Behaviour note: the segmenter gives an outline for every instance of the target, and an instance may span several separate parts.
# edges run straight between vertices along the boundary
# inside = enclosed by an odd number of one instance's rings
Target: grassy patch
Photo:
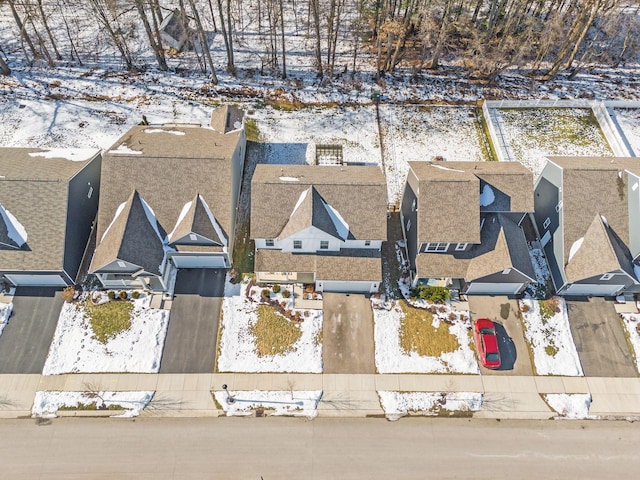
[[[84,305],[85,312],[88,316],[96,339],[102,343],[106,343],[111,339],[121,332],[128,330],[131,326],[131,313],[133,309],[133,303],[126,301],[111,301],[101,305],[94,305],[88,300]]]
[[[237,232],[233,252],[233,267],[241,276],[253,272],[254,268],[254,259],[255,245],[254,241],[249,238],[249,231],[248,227],[242,226]]]
[[[552,298],[547,300],[539,300],[540,314],[543,325],[546,325],[547,321],[551,318],[557,313],[561,312],[559,300],[556,298]]]
[[[323,343],[323,330],[324,329],[320,328],[317,333],[314,340],[314,344],[317,346],[321,346]]]
[[[250,328],[251,333],[256,337],[256,347],[258,356],[279,355],[287,353],[294,350],[294,345],[300,338],[302,333],[299,327],[275,312],[271,306],[267,305],[259,305],[257,309],[258,319]]]
[[[637,360],[636,353],[631,337],[630,333],[628,329],[630,327],[626,323],[623,318],[619,316],[619,320],[622,326],[623,333],[633,360],[634,366],[638,365],[637,364]]]
[[[458,340],[456,336],[450,333],[450,329],[449,324],[441,321],[439,327],[435,328],[432,324],[433,320],[433,314],[426,310],[413,307],[401,300],[400,305],[405,316],[401,322],[400,331],[400,342],[402,349],[408,353],[415,352],[422,356],[438,357],[442,354],[457,351],[460,347]]]
[[[75,406],[69,406],[65,405],[58,408],[58,410],[70,411],[77,410],[89,411],[98,410],[111,410],[117,411],[126,409],[123,406],[115,404],[105,405],[98,407],[97,402],[85,403],[80,402]]]
[[[545,347],[545,351],[547,355],[554,357],[559,351],[558,347],[557,347],[552,343],[546,346]]]
[[[246,140],[248,141],[257,142],[261,141],[261,137],[256,121],[253,119],[248,118],[245,120],[245,124]]]

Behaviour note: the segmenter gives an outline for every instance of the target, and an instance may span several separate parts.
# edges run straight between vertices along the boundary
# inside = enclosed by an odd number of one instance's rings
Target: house
[[[160,26],[160,37],[166,46],[180,52],[184,49],[191,49],[191,39],[195,34],[194,30],[189,27],[189,18],[185,11],[176,8],[167,15],[163,20]]]
[[[613,296],[618,294],[640,292],[640,285],[638,281],[640,247],[640,162],[637,158],[563,157],[550,157],[535,185],[535,220],[550,269],[556,291],[563,295],[598,296]]]
[[[94,149],[58,149],[0,148],[0,284],[19,286],[47,286],[64,287],[75,283],[96,215],[100,188],[100,172],[101,156],[99,151]]]
[[[251,216],[251,238],[255,240],[255,269],[258,282],[291,282],[315,285],[316,291],[376,293],[382,280],[381,245],[387,239],[386,212],[386,180],[378,167],[310,166],[257,165],[252,181]]]
[[[521,224],[533,209],[533,174],[519,163],[495,162],[456,162],[426,161],[411,162],[401,207],[401,217],[413,286],[422,285],[445,286],[467,294],[517,294],[522,292],[535,277],[526,239]]]
[[[98,211],[97,244],[90,268],[106,288],[145,288],[154,291],[169,291],[177,268],[225,268],[231,266],[237,204],[243,168],[246,142],[242,111],[232,106],[225,106],[213,111],[210,126],[189,125],[135,126],[124,135],[105,153],[102,168],[102,192]]]

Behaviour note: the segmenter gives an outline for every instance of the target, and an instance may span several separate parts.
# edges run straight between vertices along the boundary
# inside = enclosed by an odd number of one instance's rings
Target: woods
[[[389,74],[418,76],[422,73],[453,65],[469,76],[488,82],[495,81],[505,69],[516,68],[539,79],[552,79],[562,72],[571,76],[594,64],[616,68],[637,57],[640,50],[640,2],[617,0],[217,0],[50,0],[0,0],[0,9],[6,22],[10,19],[16,36],[11,44],[0,45],[0,74],[10,75],[12,59],[31,64],[42,61],[52,68],[61,63],[104,63],[105,68],[139,69],[153,66],[163,71],[173,67],[173,57],[190,58],[217,84],[216,66],[222,65],[233,76],[249,68],[238,64],[238,49],[252,48],[251,55],[261,74],[288,78],[289,56],[308,54],[317,78],[328,81],[350,70],[351,75],[372,71],[378,81]],[[180,12],[189,50],[175,51],[162,38],[165,19],[175,8]],[[307,52],[299,52],[301,40]]]

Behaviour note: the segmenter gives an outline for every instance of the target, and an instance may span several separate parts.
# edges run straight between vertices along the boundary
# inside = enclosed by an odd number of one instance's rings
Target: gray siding
[[[618,270],[610,272],[604,272],[601,274],[585,279],[572,283],[577,284],[584,285],[582,284],[595,285],[624,285],[626,288],[631,286],[635,283],[626,273],[621,270]],[[602,280],[602,275],[606,273],[611,273],[616,274],[608,280]]]
[[[65,270],[73,281],[76,278],[91,231],[97,213],[100,189],[101,156],[98,156],[80,171],[70,180],[68,188],[68,200],[65,239],[65,245],[63,265]],[[93,190],[90,198],[87,196],[91,187]]]
[[[467,251],[471,249],[473,245],[477,244],[468,243],[464,249],[460,250],[456,250],[458,243],[454,242],[450,242],[446,251],[438,252],[428,252],[431,253],[438,253],[449,254],[462,253]],[[419,253],[427,253],[427,247],[428,243],[420,243],[419,249]],[[440,242],[443,243],[445,242]],[[465,242],[460,242],[463,243]]]
[[[627,188],[628,200],[629,228],[629,249],[634,260],[640,253],[640,178],[632,174],[628,174]]]
[[[528,277],[524,275],[515,268],[511,268],[509,273],[505,274],[498,272],[481,278],[473,281],[473,283],[527,283],[530,281]]]
[[[244,168],[246,149],[246,134],[243,128],[241,133],[241,137],[231,158],[231,201],[230,206],[231,210],[230,219],[230,231],[227,232],[229,257],[232,256],[235,238],[236,218]]]
[[[195,234],[197,238],[194,240],[191,239],[190,234],[189,234],[177,239],[171,243],[178,245],[218,245],[218,244],[199,234]]]
[[[408,259],[410,264],[410,269],[415,272],[416,266],[415,260],[418,250],[418,240],[417,236],[418,228],[418,211],[420,206],[417,203],[417,197],[413,184],[408,180],[405,187],[401,208],[401,220],[403,223],[403,230],[406,236],[407,250]],[[408,221],[411,221],[411,228],[407,232],[406,227]],[[414,200],[416,203],[416,208],[413,212],[412,207]],[[408,177],[413,177],[411,170]],[[414,176],[415,184],[417,187],[417,180]]]

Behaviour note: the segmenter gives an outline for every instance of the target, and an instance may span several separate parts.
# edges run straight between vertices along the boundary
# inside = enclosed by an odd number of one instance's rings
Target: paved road
[[[594,377],[636,377],[637,375],[628,345],[619,319],[611,302],[597,297],[593,297],[583,301],[576,300],[567,302],[569,321],[572,334],[585,376]]]
[[[549,421],[513,421],[407,418],[394,423],[379,419],[317,419],[310,421],[295,419],[260,418],[176,419],[160,418],[128,420],[66,418],[38,426],[34,420],[0,421],[0,430],[6,440],[0,452],[1,475],[3,479],[145,479],[250,479],[254,480],[311,479],[443,479],[514,478],[518,479],[563,478],[633,478],[640,469],[637,447],[640,443],[640,428],[627,422]]]
[[[172,304],[169,325],[161,362],[160,373],[212,373],[214,369],[217,336],[221,304],[221,298],[224,293],[225,269],[180,269],[176,280],[175,296]]]
[[[362,294],[350,294],[324,293],[323,298],[324,317],[323,330],[323,373],[343,374],[375,373],[373,321],[373,315],[370,301]]]
[[[59,292],[52,288],[18,287],[13,298],[13,311],[8,323],[0,337],[0,373],[15,373],[32,374],[41,373],[47,356],[63,303],[64,302]]]

